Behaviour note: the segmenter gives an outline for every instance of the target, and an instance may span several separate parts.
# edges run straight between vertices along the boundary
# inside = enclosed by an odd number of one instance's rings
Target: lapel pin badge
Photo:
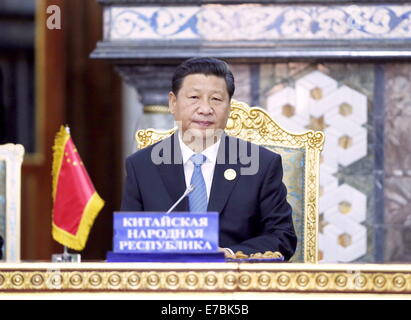
[[[236,178],[236,174],[237,175],[235,170],[233,169],[227,169],[226,171],[225,169],[224,176],[226,180],[234,180]]]

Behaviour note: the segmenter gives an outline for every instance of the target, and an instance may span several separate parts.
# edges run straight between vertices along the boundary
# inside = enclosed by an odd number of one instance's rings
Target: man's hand
[[[220,252],[224,252],[225,256],[226,257],[230,258],[234,258],[235,256],[234,252],[229,248],[220,248],[219,246],[218,251]]]

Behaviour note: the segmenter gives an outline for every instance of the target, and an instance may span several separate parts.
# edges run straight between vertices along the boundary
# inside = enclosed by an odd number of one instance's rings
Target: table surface
[[[94,262],[68,263],[30,262],[20,263],[0,263],[0,297],[32,297],[59,294],[60,299],[64,296],[94,296],[102,294],[107,297],[156,298],[174,299],[189,298],[225,298],[223,299],[288,297],[305,298],[352,298],[354,293],[357,297],[377,298],[411,298],[411,264],[308,264],[286,263],[119,263]]]

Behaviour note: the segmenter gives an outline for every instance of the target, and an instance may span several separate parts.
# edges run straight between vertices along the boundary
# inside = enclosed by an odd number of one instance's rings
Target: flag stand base
[[[69,262],[80,263],[81,261],[81,255],[79,254],[53,254],[52,257],[52,262],[56,262],[58,263],[65,262]]]
[[[67,247],[65,245],[64,247],[64,253],[60,254],[53,254],[52,257],[52,262],[63,263],[69,262],[72,263],[80,263],[81,261],[81,255],[79,254],[68,253]]]

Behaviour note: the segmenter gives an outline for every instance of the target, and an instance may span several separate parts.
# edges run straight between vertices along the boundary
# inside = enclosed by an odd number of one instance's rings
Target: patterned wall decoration
[[[105,40],[179,40],[234,41],[232,40],[279,40],[302,39],[306,40],[319,39],[349,40],[358,39],[411,39],[411,5],[299,5],[288,6],[284,5],[271,5],[243,4],[226,6],[216,5],[190,6],[179,7],[175,6],[148,6],[106,7],[104,13],[104,32]]]
[[[372,164],[373,153],[369,154],[368,147],[370,143],[367,133],[368,117],[367,95],[361,91],[361,86],[357,89],[349,85],[343,74],[338,74],[339,81],[333,77],[333,70],[322,66],[317,70],[310,65],[301,64],[297,74],[288,78],[281,79],[281,65],[277,65],[271,77],[274,82],[279,82],[267,90],[265,94],[266,100],[264,104],[271,115],[284,127],[295,132],[299,132],[309,129],[324,130],[326,138],[321,160],[320,189],[320,234],[319,238],[320,262],[339,262],[366,261],[373,258],[367,256],[367,245],[372,248],[372,238],[367,236],[367,231],[372,234],[372,225],[368,227],[367,213],[372,216],[372,204],[369,209],[366,204],[372,202],[373,194],[372,189],[365,187],[369,182],[372,186],[372,172],[367,172],[366,167]],[[269,71],[263,74],[262,87],[271,83],[267,78]],[[361,178],[355,183],[356,176]]]

